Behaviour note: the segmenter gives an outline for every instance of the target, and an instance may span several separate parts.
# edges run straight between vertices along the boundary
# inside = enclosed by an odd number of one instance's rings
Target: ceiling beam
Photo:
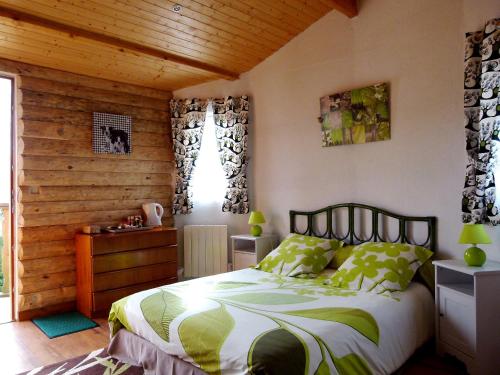
[[[356,0],[330,0],[331,4],[332,4],[333,8],[347,16],[347,17],[352,18],[358,15],[358,11],[357,4]]]
[[[103,34],[41,17],[26,12],[13,9],[4,6],[0,6],[0,17],[6,17],[18,21],[47,28],[68,34],[72,37],[81,37],[110,45],[118,48],[122,48],[176,63],[188,66],[218,75],[222,78],[234,80],[239,78],[239,73],[230,71],[216,66],[178,55],[153,47],[144,45],[117,37]]]

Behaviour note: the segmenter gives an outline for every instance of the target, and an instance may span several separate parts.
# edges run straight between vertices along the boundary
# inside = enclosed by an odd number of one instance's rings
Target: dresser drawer
[[[153,265],[103,273],[95,274],[93,286],[93,291],[105,291],[111,289],[115,289],[124,287],[153,281],[177,276],[177,262],[170,262],[168,263],[162,263]]]
[[[155,264],[174,261],[177,259],[177,246],[169,246],[167,247],[162,247],[131,251],[122,252],[118,253],[96,256],[93,259],[93,273],[101,273]]]
[[[94,312],[105,310],[109,310],[113,302],[114,302],[122,298],[138,292],[173,283],[177,281],[176,277],[171,278],[167,278],[150,282],[122,288],[101,292],[92,293],[93,307]]]
[[[177,281],[177,242],[176,229],[171,227],[159,227],[147,231],[120,233],[76,234],[75,238],[76,258],[76,293],[78,310],[89,318],[106,315],[114,301],[140,291],[172,283]]]
[[[165,246],[176,245],[177,242],[175,230],[171,230],[167,231],[155,231],[133,232],[111,235],[98,235],[94,236],[92,244],[92,255],[106,254],[125,251]]]

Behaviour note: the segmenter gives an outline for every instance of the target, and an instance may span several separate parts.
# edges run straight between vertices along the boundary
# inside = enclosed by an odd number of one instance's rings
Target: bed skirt
[[[164,352],[151,343],[131,332],[121,328],[111,340],[107,350],[110,355],[125,363],[142,367],[146,375],[207,375],[202,370],[189,363],[168,354]]]

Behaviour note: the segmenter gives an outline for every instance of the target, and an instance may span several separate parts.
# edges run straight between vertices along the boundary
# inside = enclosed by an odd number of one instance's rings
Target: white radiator
[[[227,225],[184,225],[184,277],[200,277],[222,273],[227,271]]]

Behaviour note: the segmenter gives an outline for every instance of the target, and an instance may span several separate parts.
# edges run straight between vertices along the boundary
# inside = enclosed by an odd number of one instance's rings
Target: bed
[[[278,275],[250,268],[242,270],[178,283],[137,293],[118,301],[113,305],[109,319],[112,332],[112,337],[108,350],[111,355],[125,362],[142,366],[147,374],[186,374],[190,375],[211,374],[390,374],[397,370],[419,347],[433,336],[434,301],[428,288],[420,282],[413,282],[405,291],[382,295],[366,292],[334,288],[323,283],[334,270],[325,270],[317,279],[303,279]],[[290,211],[290,232],[326,238],[336,238],[350,244],[379,241],[413,243],[434,251],[436,244],[436,218],[405,216],[362,204],[347,203],[334,205],[315,211]],[[391,240],[388,223],[395,222],[397,235]],[[416,244],[416,226],[420,226],[422,241]]]

